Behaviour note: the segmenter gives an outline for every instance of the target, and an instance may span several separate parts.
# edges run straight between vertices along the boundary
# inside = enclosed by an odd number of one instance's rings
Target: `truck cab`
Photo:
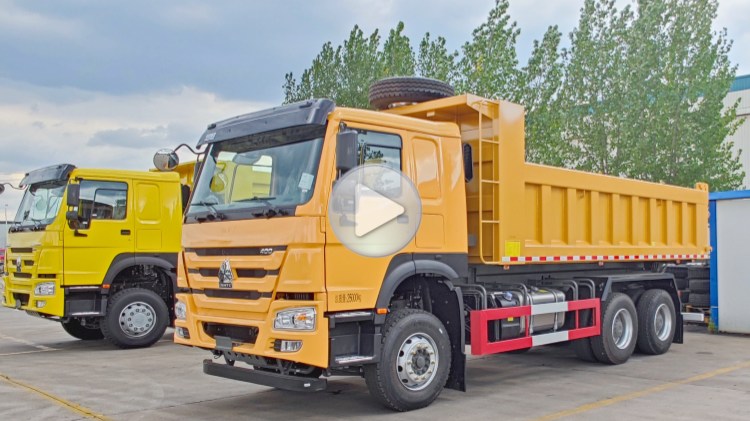
[[[178,172],[166,173],[77,168],[69,164],[60,164],[28,172],[21,182],[25,192],[8,234],[7,266],[2,291],[2,305],[58,322],[70,335],[83,340],[105,339],[122,348],[149,346],[160,338],[173,319],[174,272],[178,253],[182,212],[180,178]]]

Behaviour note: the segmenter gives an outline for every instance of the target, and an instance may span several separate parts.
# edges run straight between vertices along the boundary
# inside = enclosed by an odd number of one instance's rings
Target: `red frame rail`
[[[600,317],[601,301],[597,298],[582,300],[545,304],[470,311],[471,345],[472,355],[483,355],[506,352],[551,343],[567,341],[601,335]],[[560,312],[575,311],[575,328],[571,329],[535,335],[528,334],[532,316]],[[525,335],[518,338],[489,342],[488,337],[488,322],[507,319],[517,317],[524,317],[525,323]],[[592,326],[580,327],[579,313],[583,310],[592,310],[593,322]]]

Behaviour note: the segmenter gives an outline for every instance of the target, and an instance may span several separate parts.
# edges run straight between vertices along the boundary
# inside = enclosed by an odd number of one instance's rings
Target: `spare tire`
[[[710,279],[689,279],[689,288],[692,292],[701,293],[710,293]]]
[[[688,278],[692,279],[697,278],[701,278],[705,279],[710,277],[710,268],[706,266],[693,266],[688,268]]]
[[[391,77],[376,81],[370,86],[369,93],[369,101],[371,106],[376,109],[384,109],[393,104],[402,103],[417,103],[437,99],[453,96],[455,92],[453,87],[442,81],[434,79],[419,77]]]
[[[691,292],[689,299],[689,304],[696,307],[700,307],[704,308],[706,307],[710,307],[710,294],[698,293]]]

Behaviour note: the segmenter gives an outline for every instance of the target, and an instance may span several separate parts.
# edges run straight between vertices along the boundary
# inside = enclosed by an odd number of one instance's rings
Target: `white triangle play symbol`
[[[405,208],[398,203],[361,184],[357,184],[355,192],[355,213],[354,217],[355,227],[355,235],[361,237],[367,234],[397,217],[405,212]]]

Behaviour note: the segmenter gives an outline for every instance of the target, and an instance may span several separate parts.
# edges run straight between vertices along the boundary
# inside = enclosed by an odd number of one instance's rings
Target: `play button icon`
[[[369,233],[404,213],[405,208],[396,202],[362,184],[357,184],[356,189],[354,223],[355,221],[355,235],[361,237]]]
[[[328,212],[331,225],[336,236],[345,247],[361,255],[372,257],[380,257],[390,255],[399,251],[412,241],[419,227],[421,219],[421,203],[417,189],[411,181],[400,172],[383,165],[364,165],[348,172],[336,182],[330,198]]]

